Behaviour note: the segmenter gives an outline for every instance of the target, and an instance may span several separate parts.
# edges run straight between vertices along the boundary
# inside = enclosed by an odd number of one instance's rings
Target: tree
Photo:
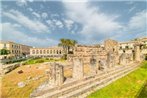
[[[61,40],[60,38],[60,44],[59,42],[58,46],[62,46],[64,50],[64,53],[67,54],[68,54],[70,49],[74,50],[73,49],[73,48],[77,43],[77,41],[76,40],[66,39],[62,38]]]
[[[76,40],[70,40],[69,43],[70,41],[69,45],[70,45],[68,48],[68,52],[73,53],[74,46],[78,43],[77,42]],[[72,51],[69,51],[69,49],[72,49]]]
[[[0,55],[6,55],[10,54],[10,51],[5,49],[0,49]]]

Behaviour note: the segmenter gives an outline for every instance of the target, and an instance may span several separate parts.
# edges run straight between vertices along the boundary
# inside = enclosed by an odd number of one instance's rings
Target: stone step
[[[55,93],[51,92],[51,95],[55,95],[59,95],[60,93],[53,94]],[[104,78],[104,77],[103,76],[103,78]],[[69,93],[69,90],[68,91]],[[57,92],[57,91],[56,90],[56,92]],[[63,92],[62,93],[63,95]],[[54,96],[54,97],[55,97],[56,96]]]
[[[90,90],[89,90],[83,94],[80,95],[75,98],[85,98],[90,94],[93,92],[98,90],[108,85],[114,81],[115,81],[120,78],[121,78],[126,75],[137,69],[139,67],[135,67],[135,68],[119,76],[115,78],[110,81],[109,81],[102,85],[96,87]]]
[[[96,87],[100,89],[101,88],[105,86],[106,86],[106,85],[111,83],[119,78],[120,78],[125,75],[134,70],[132,69],[136,69],[133,67],[133,68],[129,68],[119,73],[113,75],[104,79],[93,83],[89,85],[82,88],[76,90],[72,92],[67,94],[60,97],[58,98],[75,98],[84,93],[84,94],[90,90],[91,89],[97,88]],[[82,98],[84,98],[83,95]],[[45,97],[48,98],[50,97]],[[80,96],[79,98],[81,98]]]
[[[42,91],[38,92],[33,92],[36,93],[35,96],[31,96],[33,97],[40,96],[47,93],[51,92],[51,93],[57,90],[58,89],[63,89],[68,87],[74,84],[77,84],[82,81],[86,81],[95,77],[100,77],[101,75],[101,77],[105,75],[105,73],[109,73],[115,71],[117,69],[118,70],[119,69],[123,70],[121,69],[125,67],[123,66],[118,66],[120,67],[116,67],[112,68],[106,72],[104,72],[97,74],[94,76],[88,76],[79,81],[80,80],[73,81],[69,83],[67,83],[59,87],[56,87],[44,89]]]
[[[62,96],[71,92],[80,88],[80,89],[86,86],[91,84],[92,83],[96,81],[101,81],[102,79],[100,78],[106,78],[110,76],[111,74],[115,74],[120,72],[124,70],[124,68],[127,69],[130,67],[133,67],[131,66],[127,67],[126,67],[119,69],[118,67],[117,71],[115,71],[116,69],[114,71],[100,76],[92,78],[92,79],[84,81],[85,82],[81,82],[75,85],[70,86],[66,88],[62,88],[59,90],[57,90],[53,92],[49,92],[45,94],[42,95],[44,96],[39,96],[36,98],[48,98],[46,97],[50,98],[53,97],[51,98],[55,98],[59,96]]]

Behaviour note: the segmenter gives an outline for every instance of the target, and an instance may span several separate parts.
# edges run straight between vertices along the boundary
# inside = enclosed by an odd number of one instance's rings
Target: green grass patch
[[[57,59],[43,58],[30,58],[32,59],[28,59],[28,60],[24,62],[24,65],[34,64],[46,62],[52,62],[59,61],[64,62],[66,60],[62,59]]]
[[[147,80],[140,90],[140,94],[139,92],[137,96],[139,98],[147,98]]]
[[[147,86],[143,92],[140,92],[140,91],[143,87],[144,84],[147,79],[147,61],[143,61],[145,62],[141,63],[142,66],[138,69],[134,71],[126,76],[120,79],[118,79],[118,80],[103,88],[95,92],[88,96],[88,98],[137,98],[135,97],[142,98],[147,98],[147,95],[144,94],[147,94]]]

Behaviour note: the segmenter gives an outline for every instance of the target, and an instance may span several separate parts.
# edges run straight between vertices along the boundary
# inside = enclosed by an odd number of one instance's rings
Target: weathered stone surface
[[[34,80],[39,80],[40,78],[39,77],[35,77],[31,79],[33,80],[36,81]]]
[[[86,77],[79,81],[75,81],[75,80],[71,82],[66,83],[68,84],[63,84],[63,85],[59,87],[55,87],[47,86],[45,85],[41,87],[41,89],[38,88],[38,92],[37,90],[36,92],[31,94],[31,98],[37,98],[35,97],[40,98],[75,98],[75,97],[81,98],[85,98],[87,96],[83,97],[82,97],[78,95],[84,94],[88,91],[90,90],[94,90],[94,88],[100,88],[106,86],[106,84],[112,82],[117,79],[120,78],[130,72],[134,70],[137,66],[136,64],[132,64],[134,65],[123,67],[121,66],[115,67],[115,71],[114,68],[108,68],[110,69],[106,71],[106,73],[103,72],[98,75],[97,75],[94,77]],[[47,88],[44,88],[45,87]]]
[[[119,45],[117,41],[109,39],[107,40],[105,40],[104,44],[105,50],[109,52],[110,51],[117,52],[118,50],[118,45]]]
[[[23,82],[20,82],[17,84],[19,88],[21,88],[27,85],[22,81]]]
[[[100,60],[99,62],[100,68],[99,66],[100,70],[104,70],[105,71],[108,67],[108,66],[105,60]]]
[[[82,59],[76,58],[74,58],[74,59],[73,63],[74,61],[73,69],[73,74],[72,74],[74,79],[82,79],[84,75],[84,72],[83,63]]]
[[[92,58],[90,60],[90,71],[92,72],[89,72],[93,75],[96,74],[98,69],[97,68],[97,62],[96,57],[92,56]]]
[[[20,64],[19,63],[15,63],[13,64],[3,65],[2,70],[3,70],[3,74],[9,73],[10,72],[16,68],[20,66]]]
[[[137,44],[136,42],[135,47],[135,61],[141,61],[141,57],[140,59],[141,56],[140,51],[140,44]]]
[[[26,80],[31,80],[33,78],[30,76],[26,78],[28,79]]]
[[[29,68],[31,68],[31,65],[26,66]]]
[[[120,65],[126,65],[127,63],[127,54],[126,53],[122,53],[120,57]]]
[[[51,84],[56,85],[62,85],[64,81],[64,77],[63,66],[56,63],[52,63],[50,67],[49,75],[50,79],[49,80]]]
[[[114,52],[108,52],[107,57],[107,63],[109,68],[114,66],[116,61],[115,62],[115,57],[113,53]]]
[[[24,71],[20,70],[19,69],[18,74],[22,74],[23,72]]]

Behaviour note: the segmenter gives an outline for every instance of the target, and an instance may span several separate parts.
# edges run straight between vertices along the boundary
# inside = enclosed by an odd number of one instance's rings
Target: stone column
[[[92,58],[90,60],[90,73],[94,75],[95,75],[97,71],[97,63],[96,65],[97,61],[94,57],[93,55]]]
[[[115,64],[115,58],[113,53],[112,52],[108,52],[107,57],[107,64],[109,68],[114,66]]]
[[[72,74],[73,78],[79,80],[77,79],[82,79],[84,75],[84,72],[83,63],[82,59],[76,58],[74,58],[73,61],[74,65],[73,66],[73,73]]]
[[[140,56],[140,46],[141,45],[137,44],[135,46],[135,52],[134,50],[135,54],[135,61],[141,61]]]
[[[56,64],[56,75],[55,73],[56,77],[56,85],[62,85],[64,81],[64,73],[63,66],[58,64]]]
[[[99,69],[103,71],[106,71],[108,67],[106,63],[106,60],[100,60],[99,63]]]
[[[120,64],[122,65],[126,65],[127,63],[126,53],[122,53],[120,57]]]
[[[133,61],[133,54],[134,53],[130,54],[130,60],[132,64]]]
[[[51,63],[50,65],[50,69],[49,72],[50,70],[49,75],[50,79],[49,77],[50,80],[49,80],[51,84],[55,84],[56,79],[55,74],[56,68],[55,63]]]
[[[56,63],[52,63],[50,67],[50,83],[54,85],[62,85],[64,81],[64,73],[63,66]]]

